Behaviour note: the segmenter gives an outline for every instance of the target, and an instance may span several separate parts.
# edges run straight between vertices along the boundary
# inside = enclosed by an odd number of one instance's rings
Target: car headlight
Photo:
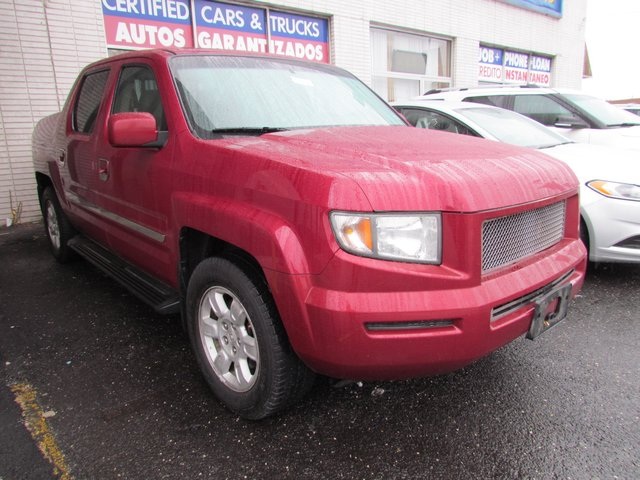
[[[332,212],[330,216],[332,228],[335,236],[342,249],[346,251],[357,255],[383,259],[413,262],[439,264],[441,260],[441,213],[411,213],[367,214],[340,212]]]
[[[593,180],[587,183],[587,186],[593,190],[607,197],[628,200],[640,201],[640,185],[612,182],[600,180]]]

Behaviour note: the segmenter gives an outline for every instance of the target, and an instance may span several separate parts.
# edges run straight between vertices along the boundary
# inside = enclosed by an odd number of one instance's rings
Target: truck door
[[[107,243],[106,233],[94,208],[98,200],[97,196],[99,183],[96,173],[95,149],[102,133],[99,118],[104,118],[105,100],[110,72],[109,68],[102,67],[97,70],[86,73],[79,83],[69,114],[68,122],[65,126],[66,134],[66,145],[56,153],[57,165],[60,173],[62,188],[64,192],[64,201],[68,203],[73,220],[77,224],[95,240],[103,244]]]
[[[106,138],[97,144],[96,155],[98,189],[100,193],[99,205],[103,213],[110,220],[109,247],[121,257],[134,263],[148,272],[170,283],[175,280],[175,268],[170,256],[176,251],[172,246],[178,244],[170,237],[169,226],[170,200],[170,186],[172,179],[172,157],[173,143],[170,138],[162,146],[148,147],[113,147]],[[123,65],[119,72],[109,115],[126,112],[148,112],[154,116],[160,138],[168,137],[168,126],[157,78],[150,65],[141,63]]]

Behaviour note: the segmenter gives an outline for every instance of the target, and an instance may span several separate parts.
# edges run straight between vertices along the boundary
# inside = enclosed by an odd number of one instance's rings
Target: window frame
[[[453,77],[452,73],[453,61],[452,55],[453,51],[453,39],[441,36],[429,34],[422,32],[403,30],[380,25],[372,24],[369,31],[370,37],[370,52],[372,59],[372,68],[371,72],[374,91],[387,101],[401,100],[400,99],[388,98],[389,84],[387,84],[387,91],[384,95],[374,87],[377,79],[394,80],[401,80],[418,81],[418,96],[433,88],[448,88],[452,86],[453,82]],[[387,64],[387,70],[381,70],[376,68],[374,58],[375,53],[374,50],[375,42],[373,41],[374,31],[383,32],[387,35],[393,35],[410,36],[425,39],[445,42],[446,46],[446,71],[450,74],[446,75],[439,75],[411,73],[390,70],[393,59],[388,57]],[[408,53],[407,49],[399,48],[398,51]],[[422,54],[428,54],[424,51],[420,52],[416,51],[411,53]]]

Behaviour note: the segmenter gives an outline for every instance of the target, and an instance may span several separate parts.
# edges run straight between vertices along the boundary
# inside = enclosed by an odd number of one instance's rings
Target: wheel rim
[[[202,345],[209,364],[215,373],[225,386],[236,392],[246,392],[255,384],[259,371],[259,350],[254,328],[246,309],[234,294],[225,288],[217,286],[208,289],[202,297],[199,308],[199,334]]]
[[[57,251],[60,247],[61,242],[60,237],[60,231],[57,214],[56,213],[55,208],[51,201],[47,201],[46,206],[47,232],[52,245]]]

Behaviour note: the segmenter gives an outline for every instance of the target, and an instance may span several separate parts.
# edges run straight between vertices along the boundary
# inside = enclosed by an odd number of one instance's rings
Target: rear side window
[[[514,98],[513,110],[545,125],[550,126],[554,126],[558,121],[560,117],[571,118],[578,118],[572,112],[556,101],[551,97],[543,95],[516,95]]]
[[[99,72],[90,74],[84,78],[74,106],[72,126],[73,130],[82,133],[91,133],[103,98],[109,70]]]
[[[509,96],[503,95],[489,95],[487,96],[482,96],[466,97],[463,101],[498,107],[501,108],[509,108]]]

